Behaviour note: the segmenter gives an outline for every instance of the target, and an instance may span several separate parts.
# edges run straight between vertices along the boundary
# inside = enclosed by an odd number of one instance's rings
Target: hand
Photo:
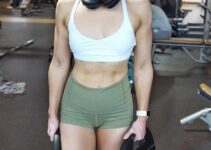
[[[145,136],[146,132],[146,124],[147,118],[143,117],[138,117],[136,121],[133,123],[131,127],[128,131],[124,136],[124,139],[130,138],[128,137],[132,134],[135,134],[135,137],[134,142],[137,141],[143,140]]]
[[[54,117],[49,117],[48,122],[48,127],[47,132],[50,137],[50,141],[53,142],[55,134],[59,126],[59,122],[58,118]]]

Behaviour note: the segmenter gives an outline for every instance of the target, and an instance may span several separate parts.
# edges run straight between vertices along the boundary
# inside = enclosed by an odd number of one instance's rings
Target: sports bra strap
[[[125,20],[127,23],[131,23],[130,22],[129,16],[126,3],[126,0],[121,0],[122,2],[122,7],[123,11],[124,19],[127,19]]]
[[[74,23],[74,16],[77,8],[80,2],[80,0],[75,0],[75,2],[72,9],[71,14],[71,22]]]

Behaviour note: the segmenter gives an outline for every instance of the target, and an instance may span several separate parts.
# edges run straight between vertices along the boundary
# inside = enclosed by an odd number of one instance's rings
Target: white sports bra
[[[68,24],[69,38],[69,44],[72,51],[75,59],[82,60],[82,61],[103,62],[114,62],[121,61],[129,59],[130,56],[136,43],[135,35],[127,13],[126,0],[121,0],[123,12],[123,22],[120,27],[116,32],[109,36],[101,39],[93,39],[85,36],[79,32],[74,22],[74,15],[76,11],[77,7],[81,1],[82,0],[76,0],[71,13],[70,20]]]

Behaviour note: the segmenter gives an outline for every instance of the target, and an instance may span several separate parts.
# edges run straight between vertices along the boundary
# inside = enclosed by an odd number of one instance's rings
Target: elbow
[[[148,60],[144,62],[139,63],[136,67],[135,65],[135,70],[152,70],[153,68],[152,62],[150,58],[149,60]]]
[[[134,67],[134,72],[135,76],[141,76],[139,75],[145,73],[149,75],[153,75],[153,66],[151,61],[146,61],[148,62],[142,63],[141,64]]]
[[[59,70],[64,70],[68,69],[70,65],[70,61],[68,60],[64,60],[58,59],[54,57],[53,58],[50,64],[49,70],[53,69],[51,68],[61,69]]]

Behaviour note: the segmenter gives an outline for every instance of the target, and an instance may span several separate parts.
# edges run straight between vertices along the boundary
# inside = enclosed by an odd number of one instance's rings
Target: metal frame
[[[188,124],[192,123],[194,120],[198,119],[201,119],[203,121],[208,125],[208,129],[211,133],[211,108],[205,108],[192,114],[181,119],[180,122],[183,126],[184,124]],[[198,94],[202,96],[207,100],[211,100],[211,96],[205,91],[203,89],[207,86],[207,88],[211,88],[208,85],[202,84],[201,84],[199,89],[198,90]]]
[[[208,127],[208,129],[211,133],[211,108],[207,108],[203,109],[188,116],[181,119],[180,122],[182,125],[189,123],[189,124],[193,122],[195,120],[199,118],[200,119],[206,123],[207,123]]]
[[[205,4],[205,9],[204,7],[205,11],[205,20],[204,24],[205,22],[204,29],[204,34],[203,38],[205,42],[209,39],[210,27],[211,13],[211,1],[209,0],[207,0]]]
[[[31,46],[34,42],[34,40],[29,40],[17,46],[5,51],[4,49],[5,52],[1,53],[0,54],[0,60],[4,58],[6,56],[17,51],[23,49],[21,48],[25,48]],[[3,78],[3,76],[1,70],[0,71],[0,84],[2,84]]]
[[[208,129],[211,133],[211,108],[205,108],[192,114],[181,119],[180,122],[182,125],[187,124],[189,124],[193,122],[194,120],[199,119],[200,119],[205,122],[208,126]],[[209,92],[211,88],[207,85],[203,83],[201,83],[199,88],[198,91],[198,95],[204,96],[202,97],[206,99],[206,100],[211,101],[211,93]]]
[[[34,42],[33,38],[32,40],[29,40],[19,45],[8,50],[5,51],[7,52],[0,53],[0,59],[1,59],[7,55],[15,52],[23,48],[31,46]]]
[[[162,46],[175,47],[180,47],[182,51],[183,50],[194,62],[201,63],[207,63],[209,62],[211,58],[210,58],[205,55],[205,51],[209,48],[210,50],[211,46],[211,45],[207,45],[203,43],[201,44],[197,44],[181,43],[175,43],[158,41],[154,41],[153,43],[152,50],[152,57],[153,61],[155,64],[159,64],[159,62],[157,58],[155,56],[156,50],[158,46]],[[200,49],[200,51],[199,58],[195,58],[188,49],[189,48],[196,48]]]

